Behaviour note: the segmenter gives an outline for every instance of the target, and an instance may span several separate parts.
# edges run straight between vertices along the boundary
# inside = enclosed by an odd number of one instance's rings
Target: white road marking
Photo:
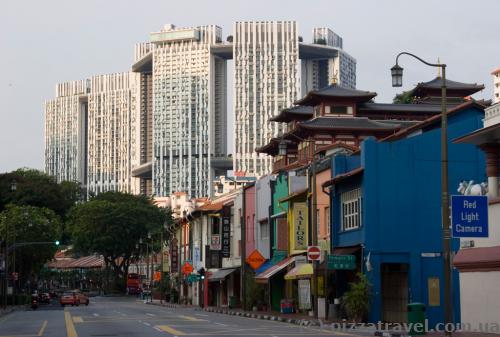
[[[121,316],[127,316],[127,315],[122,313]]]
[[[151,324],[147,322],[143,322],[143,324],[147,326],[151,326]]]
[[[215,322],[213,323],[215,324],[223,326],[226,326],[226,324]]]
[[[98,317],[99,315],[100,314],[94,313],[93,312],[93,316]]]
[[[157,327],[154,327],[154,329],[160,332],[164,332],[162,330]]]
[[[207,317],[210,315],[204,314],[195,314],[196,316]]]
[[[154,317],[155,316],[157,315],[150,313],[146,313],[146,315]]]

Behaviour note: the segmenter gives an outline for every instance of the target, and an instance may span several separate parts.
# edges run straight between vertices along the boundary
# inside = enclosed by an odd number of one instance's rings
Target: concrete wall
[[[267,175],[258,180],[255,185],[257,197],[256,202],[255,216],[256,220],[256,247],[266,259],[270,259],[270,230],[269,215],[271,203],[271,176]]]
[[[245,218],[246,224],[245,228],[246,236],[246,257],[256,248],[255,239],[255,224],[256,220],[255,213],[255,208],[256,190],[255,186],[250,186],[244,190],[245,196]]]
[[[494,271],[490,272],[470,272],[460,273],[461,309],[461,317],[462,323],[482,324],[484,328],[484,323],[494,323],[499,324],[500,302],[500,294],[498,288],[500,284],[500,271]]]

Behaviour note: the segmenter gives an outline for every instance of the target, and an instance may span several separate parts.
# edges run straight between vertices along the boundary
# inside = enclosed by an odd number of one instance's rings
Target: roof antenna
[[[438,67],[438,78],[441,78],[441,67]],[[440,65],[441,63],[440,64],[440,59],[438,56],[437,64]]]

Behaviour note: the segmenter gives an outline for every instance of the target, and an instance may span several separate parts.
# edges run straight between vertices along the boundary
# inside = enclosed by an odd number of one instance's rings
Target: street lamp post
[[[401,55],[407,55],[412,57],[429,66],[441,68],[441,78],[442,82],[441,87],[441,202],[443,254],[444,290],[444,302],[445,324],[453,323],[452,290],[451,280],[452,275],[451,262],[451,245],[449,203],[448,180],[448,157],[447,122],[446,93],[446,64],[435,64],[427,62],[415,55],[407,52],[400,52],[396,58],[396,65],[391,68],[392,82],[393,87],[402,87],[402,82],[403,68],[398,65],[398,60]],[[452,332],[445,328],[446,336],[451,336]]]
[[[4,244],[5,242],[4,263],[4,291],[3,306],[5,310],[7,303],[8,281],[8,260],[9,246],[8,237],[9,233],[9,229],[6,225],[5,233],[5,237]],[[10,187],[11,192],[15,192],[17,189],[17,182],[14,178],[11,182]],[[14,258],[14,266],[15,264],[15,256]],[[15,246],[15,238],[14,241],[14,245],[12,246]]]

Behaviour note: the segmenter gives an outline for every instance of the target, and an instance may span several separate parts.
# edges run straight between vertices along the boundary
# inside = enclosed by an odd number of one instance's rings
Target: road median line
[[[78,337],[78,335],[74,326],[71,314],[65,309],[64,313],[66,326],[67,336],[68,337]]]
[[[43,336],[45,330],[48,323],[48,322],[49,321],[45,320],[42,325],[39,331],[37,336]]]

